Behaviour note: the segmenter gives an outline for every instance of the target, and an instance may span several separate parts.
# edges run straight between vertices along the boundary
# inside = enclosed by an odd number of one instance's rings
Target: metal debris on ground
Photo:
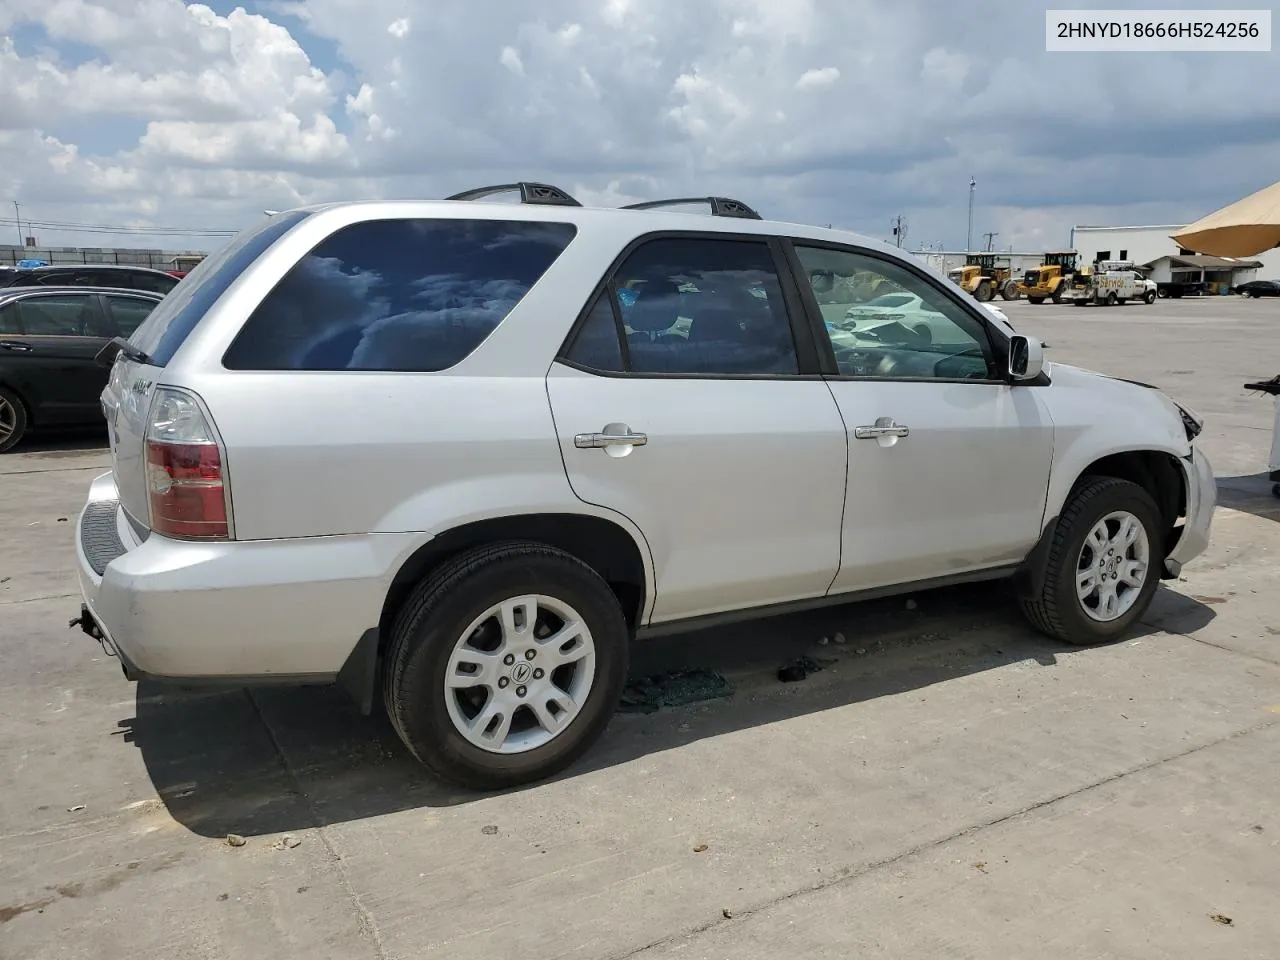
[[[711,671],[702,669],[672,671],[642,678],[629,682],[622,696],[619,709],[624,712],[652,713],[663,707],[679,706],[706,700],[732,696],[733,688],[725,678]]]
[[[248,841],[242,836],[234,834],[228,834],[226,838],[226,842],[229,846],[236,847],[243,847]]]
[[[86,805],[82,804],[78,804],[72,806],[68,808],[68,812],[73,813],[83,812],[87,809]]]
[[[1210,919],[1217,923],[1229,926],[1233,925],[1233,919],[1227,916],[1220,914],[1211,914]]]
[[[819,661],[803,655],[779,669],[777,676],[780,681],[784,683],[797,682],[803,680],[809,675],[820,671],[834,661]]]

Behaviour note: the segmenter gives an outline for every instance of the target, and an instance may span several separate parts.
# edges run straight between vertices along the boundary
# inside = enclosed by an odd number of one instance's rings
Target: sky
[[[588,204],[613,205],[659,197],[714,194],[740,198],[770,219],[827,224],[887,239],[895,216],[907,221],[906,246],[965,247],[970,176],[975,179],[974,246],[991,230],[995,249],[1044,250],[1065,245],[1071,225],[1187,223],[1280,177],[1280,53],[1046,53],[1043,5],[1011,0],[325,0],[189,3],[178,0],[0,0],[0,242],[17,242],[13,200],[42,244],[213,249],[268,210],[346,199],[438,198],[469,187],[522,179],[555,183]],[[57,224],[110,228],[116,232],[73,231]]]

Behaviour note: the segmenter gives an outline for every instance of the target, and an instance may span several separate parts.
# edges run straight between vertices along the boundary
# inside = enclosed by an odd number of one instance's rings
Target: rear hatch
[[[204,259],[173,289],[129,338],[131,357],[122,352],[116,357],[107,386],[102,395],[103,412],[107,420],[114,478],[120,501],[136,532],[142,537],[149,529],[149,506],[146,472],[146,442],[152,396],[166,366],[189,335],[234,281],[281,237],[310,214],[301,210],[274,215],[255,227],[240,233],[222,250]]]

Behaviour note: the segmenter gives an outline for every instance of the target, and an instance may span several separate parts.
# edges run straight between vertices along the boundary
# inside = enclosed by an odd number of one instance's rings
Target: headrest
[[[646,283],[633,305],[624,312],[625,321],[634,330],[650,333],[664,331],[673,326],[678,318],[681,299],[678,285],[668,280],[651,280]]]

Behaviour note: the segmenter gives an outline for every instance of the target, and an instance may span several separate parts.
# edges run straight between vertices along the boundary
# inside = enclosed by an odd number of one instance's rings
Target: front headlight
[[[1174,403],[1177,407],[1187,435],[1188,441],[1193,441],[1202,432],[1204,421],[1198,414],[1180,404]]]

